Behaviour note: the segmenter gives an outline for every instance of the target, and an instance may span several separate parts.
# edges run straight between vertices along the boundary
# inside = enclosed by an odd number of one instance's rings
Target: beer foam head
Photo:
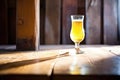
[[[84,15],[71,15],[71,20],[74,21],[80,21],[80,22],[84,20]]]

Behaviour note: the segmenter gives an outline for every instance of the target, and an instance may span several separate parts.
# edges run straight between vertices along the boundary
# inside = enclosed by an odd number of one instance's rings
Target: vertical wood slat
[[[45,44],[45,13],[46,9],[45,11],[46,7],[45,9],[46,1],[47,0],[40,0],[40,44],[43,44],[41,45]]]
[[[101,42],[101,0],[86,0],[86,44],[100,44]]]
[[[62,0],[62,44],[68,44],[72,43],[72,42],[69,35],[70,35],[71,24],[71,20],[70,15],[75,14],[77,14],[78,10],[77,12],[78,8],[78,0]]]
[[[117,0],[104,0],[104,44],[117,44]]]
[[[118,12],[118,16],[117,14],[118,18],[118,34],[119,44],[120,42],[120,0],[117,0],[118,2],[117,8]]]
[[[61,24],[60,23],[61,19],[60,21],[61,15],[61,0],[46,0],[46,12],[45,10],[46,14],[45,17],[46,15],[45,20],[45,44],[60,44],[60,30]]]
[[[16,46],[18,50],[38,50],[39,40],[36,40],[40,37],[38,36],[39,32],[39,27],[38,29],[39,25],[38,21],[39,19],[39,14],[38,16],[39,12],[38,14],[39,10],[38,8],[39,4],[39,0],[17,0],[17,22],[16,35],[17,41]]]
[[[8,36],[7,23],[7,0],[0,0],[0,44],[7,44],[8,42]]]
[[[108,44],[118,44],[117,39],[117,17],[116,19],[117,13],[117,0],[100,0],[86,0],[86,6],[84,5],[86,8],[86,39],[86,44],[103,44],[101,43]],[[62,27],[61,35],[62,33],[62,44],[70,44],[73,42],[70,39],[69,35],[71,26],[70,15],[73,14],[81,14],[82,10],[84,11],[80,4],[81,0],[61,0],[62,2],[62,13],[61,18],[62,24],[61,29]],[[54,27],[49,27],[50,29],[46,28],[48,27],[47,24],[49,24],[46,17],[46,21],[48,23],[45,23],[46,27],[45,28],[46,33],[47,33],[45,38],[45,44],[50,44],[48,43],[55,44],[53,43],[52,43],[56,37],[54,37],[54,30],[56,30],[55,28],[52,32],[52,28]],[[46,9],[48,9],[44,11],[46,11],[46,15],[47,17],[47,15],[51,17],[50,15],[52,10],[50,11],[49,11],[51,4],[49,4],[50,2],[46,0]],[[51,1],[52,4],[56,4],[56,2],[54,3]],[[48,36],[51,35],[52,39]],[[52,18],[48,18],[51,20],[53,19]],[[51,34],[47,35],[49,33]],[[53,23],[52,21],[50,22]],[[116,27],[111,27],[114,26]],[[113,19],[113,23],[112,21]],[[52,7],[53,9],[53,6]]]
[[[7,12],[8,16],[7,18],[8,20],[8,27],[7,25],[8,29],[8,44],[11,44],[9,45],[13,44],[12,45],[15,44],[16,44],[16,0],[7,0],[7,3],[8,7],[7,5],[8,9],[8,14]]]
[[[85,11],[86,13],[85,9],[86,3],[85,5],[86,1],[87,0],[78,0],[78,14],[86,16],[85,15]],[[85,20],[84,19],[84,21],[85,21]]]

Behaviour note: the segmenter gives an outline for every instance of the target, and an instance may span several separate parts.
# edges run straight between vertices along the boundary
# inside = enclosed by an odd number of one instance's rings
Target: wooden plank
[[[118,45],[114,45],[110,47],[103,47],[104,49],[110,52],[116,56],[119,56],[120,58],[120,46]]]
[[[46,11],[45,20],[45,44],[60,44],[60,31],[61,23],[60,25],[61,21],[61,0],[46,0],[46,9],[45,13]]]
[[[4,45],[3,44],[5,45],[6,44],[8,43],[8,35],[7,22],[7,0],[0,0],[0,44]]]
[[[17,0],[17,21],[16,36],[16,41],[17,39],[16,44],[18,46],[16,46],[18,50],[38,50],[39,40],[39,14],[38,16],[39,12],[39,0]]]
[[[91,46],[89,47],[80,48],[84,51],[84,54],[79,54],[75,56],[71,57],[73,56],[69,57],[64,57],[57,60],[54,70],[54,74],[63,75],[78,75],[82,77],[83,77],[83,74],[85,78],[85,75],[114,75],[112,74],[116,75],[120,75],[120,72],[118,71],[119,69],[119,65],[117,64],[120,64],[119,62],[120,58],[120,56],[117,56],[110,52],[106,49],[104,47],[106,46],[99,47],[101,46],[96,47],[98,46]],[[110,46],[107,47],[110,48]],[[70,50],[69,50],[70,52],[72,51]],[[64,76],[63,79],[65,79]],[[57,78],[54,79],[57,80]],[[120,54],[119,52],[118,54]]]
[[[57,55],[59,53],[68,50],[68,51],[73,53],[73,45],[50,45],[43,45],[41,46],[40,46],[43,51],[39,51],[17,52],[11,52],[0,54],[0,79],[6,80],[11,79],[13,80],[14,79],[20,80],[25,79],[34,79],[38,80],[42,78],[42,80],[53,80],[67,80],[65,79],[74,80],[74,79],[81,80],[79,79],[86,80],[109,80],[115,80],[119,79],[114,79],[120,75],[119,69],[120,67],[119,63],[120,65],[119,59],[120,61],[120,49],[119,51],[120,46],[116,46],[100,45],[83,45],[81,46],[81,50],[84,51],[84,54],[79,54],[75,56],[68,56],[55,59],[51,59],[51,57],[53,57]],[[55,62],[53,73],[52,75],[48,75],[49,71],[51,71],[51,65],[52,67]],[[117,54],[112,53],[108,50],[113,49],[111,50]],[[6,47],[9,48],[9,47],[10,46]],[[0,47],[1,49],[1,45]],[[3,45],[2,47],[4,47]],[[58,48],[60,49],[57,49]]]
[[[51,67],[54,61],[54,57],[56,57],[56,56],[58,52],[59,51],[50,52],[52,51],[24,51],[26,52],[22,51],[24,52],[20,51],[22,52],[10,52],[1,54],[0,57],[1,61],[0,62],[0,79],[8,80],[9,77],[9,79],[13,79],[13,80],[17,79],[18,80],[22,80],[26,79],[31,80],[35,79],[38,80],[42,78],[42,80],[50,80],[51,76],[50,78],[49,72],[51,71]],[[7,76],[8,78],[6,78]]]
[[[68,44],[72,43],[71,39],[70,38],[70,34],[71,24],[71,20],[70,15],[75,14],[77,14],[78,6],[78,0],[63,0],[62,3],[62,44]]]
[[[117,44],[117,25],[118,27],[117,22],[117,17],[118,19],[117,14],[117,0],[104,0],[104,43],[107,44]]]
[[[0,62],[0,75],[3,74],[30,74],[35,75],[33,74],[42,75],[49,75],[49,72],[51,69],[52,62],[54,62],[54,59],[58,52],[59,51],[35,51],[37,52],[33,51],[29,51],[23,52],[25,51],[21,52],[23,51],[19,52],[9,52],[5,54],[7,55],[1,54],[0,57],[1,61]]]
[[[86,0],[86,44],[100,44],[101,42],[101,28],[102,30],[101,25],[102,27],[101,22],[101,0]]]

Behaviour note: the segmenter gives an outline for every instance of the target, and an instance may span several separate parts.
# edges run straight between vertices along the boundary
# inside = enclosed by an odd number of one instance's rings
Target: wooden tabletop
[[[80,50],[84,53],[75,55],[74,52],[75,52],[74,47],[73,45],[41,45],[39,51],[14,51],[15,46],[1,46],[0,49],[0,80],[4,80],[11,79],[23,80],[23,78],[25,78],[29,80],[37,79],[48,80],[66,80],[64,79],[74,80],[75,76],[78,80],[80,79],[85,80],[100,80],[104,79],[107,80],[107,79],[111,80],[115,79],[116,80],[117,77],[120,76],[120,46],[118,45],[81,45],[80,48]],[[63,55],[66,54],[68,55]]]

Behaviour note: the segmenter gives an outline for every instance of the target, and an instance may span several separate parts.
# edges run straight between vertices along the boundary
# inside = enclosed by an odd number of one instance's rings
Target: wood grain
[[[101,33],[102,35],[101,31],[102,27],[101,29],[101,20],[102,22],[101,17],[101,11],[102,13],[101,8],[101,1],[99,0],[87,0],[86,3],[86,44],[101,44]]]
[[[76,56],[66,56],[55,59],[54,58],[60,53],[68,52],[70,53],[74,53],[74,46],[72,45],[51,45],[53,46],[48,45],[48,46],[43,45],[39,47],[41,48],[40,50],[42,51],[25,51],[17,52],[19,51],[13,52],[4,52],[0,54],[0,75],[1,77],[1,74],[4,79],[7,75],[8,77],[13,76],[17,76],[11,79],[13,79],[17,78],[19,80],[18,78],[20,78],[24,79],[28,77],[22,77],[25,76],[34,76],[31,78],[36,79],[37,76],[45,78],[45,80],[51,79],[58,80],[63,79],[67,79],[74,80],[74,78],[76,78],[86,80],[90,79],[91,80],[96,80],[107,79],[114,80],[111,78],[115,78],[120,75],[119,68],[120,62],[119,64],[120,56],[120,49],[119,51],[120,46],[114,45],[115,46],[103,45],[81,45],[81,50],[85,53],[81,54],[77,54]],[[52,75],[48,75],[52,68],[51,69],[51,65],[55,62],[56,62],[54,66],[52,72],[53,70]],[[0,48],[5,48],[3,47],[5,46],[1,47]],[[114,75],[116,76],[111,76]],[[9,45],[8,47],[10,47]]]
[[[10,52],[5,54],[7,55],[1,54],[0,57],[1,61],[0,62],[0,74],[35,74],[48,75],[50,68],[52,62],[54,62],[54,58],[57,54],[57,51],[50,52],[46,51],[42,52],[44,51],[38,52],[29,51],[27,52]]]
[[[39,4],[39,0],[29,0],[29,4],[27,0],[18,0],[17,3],[17,23],[16,27],[17,25],[16,32],[16,38],[17,42],[16,40],[17,49],[20,50],[38,50],[39,40],[39,14],[38,16],[39,12],[39,7],[38,9]],[[37,1],[37,5],[36,3]]]
[[[117,26],[118,23],[117,22],[118,18],[117,20],[117,0],[104,0],[104,44],[117,44],[118,43],[117,38],[117,30],[118,32],[117,28],[118,24]]]
[[[87,47],[89,48],[85,47],[87,48],[82,48],[82,49],[84,52],[84,54],[80,54],[74,57],[69,57],[69,58],[67,57],[60,59],[57,63],[54,70],[55,74],[62,74],[77,75],[92,75],[90,74],[95,75],[111,75],[115,74],[116,75],[120,75],[120,74],[117,70],[119,69],[119,63],[120,57],[118,56],[116,56],[110,52],[105,49],[107,47],[101,47],[103,48],[97,47]],[[108,46],[107,48],[109,48]],[[110,67],[107,67],[108,66]]]
[[[61,21],[61,0],[46,0],[46,7],[45,11],[46,9],[45,13],[46,11],[45,16],[45,44],[60,44],[60,35]]]

